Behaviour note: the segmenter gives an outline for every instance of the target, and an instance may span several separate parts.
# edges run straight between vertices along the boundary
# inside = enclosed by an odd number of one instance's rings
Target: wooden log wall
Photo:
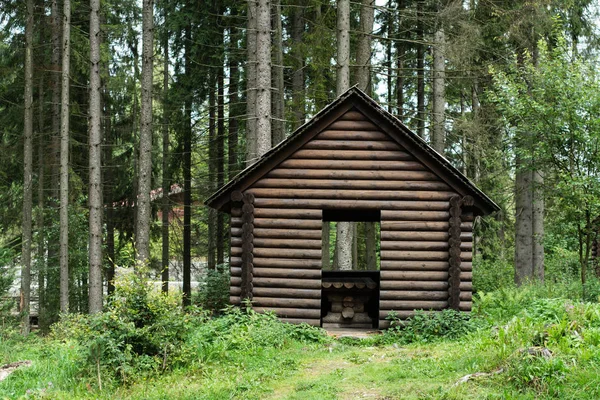
[[[380,327],[386,327],[385,318],[392,309],[402,317],[411,316],[415,309],[440,310],[448,307],[449,269],[449,200],[458,194],[421,163],[357,111],[350,111],[323,131],[244,192],[254,196],[252,257],[253,273],[253,305],[259,311],[273,311],[288,322],[306,322],[319,326],[321,314],[321,234],[323,209],[381,209],[381,274]],[[472,215],[464,218],[460,225],[461,272],[460,279],[460,309],[470,310]],[[239,298],[244,249],[243,210],[234,206],[231,219],[232,271],[232,302]]]

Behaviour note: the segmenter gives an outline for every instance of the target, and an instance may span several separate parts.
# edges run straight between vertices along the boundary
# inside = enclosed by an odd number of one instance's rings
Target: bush
[[[450,309],[446,309],[439,312],[435,312],[427,313],[423,311],[417,311],[414,316],[404,321],[400,320],[392,314],[389,318],[391,321],[391,327],[385,331],[382,339],[385,343],[398,342],[406,344],[416,342],[430,342],[442,339],[456,339],[464,335],[477,329],[480,325],[476,320],[472,318],[471,314]]]
[[[485,260],[478,256],[473,263],[473,286],[474,292],[489,292],[505,288],[510,288],[514,287],[514,268],[511,262],[499,260]]]
[[[230,270],[228,264],[221,264],[214,270],[208,270],[200,283],[199,289],[196,295],[193,299],[193,303],[204,309],[209,310],[216,314],[217,314],[226,308],[229,303],[230,277]]]

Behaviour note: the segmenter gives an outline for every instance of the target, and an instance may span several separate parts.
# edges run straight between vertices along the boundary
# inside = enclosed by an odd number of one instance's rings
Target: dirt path
[[[28,367],[32,365],[31,361],[19,361],[7,364],[0,367],[0,382],[1,382],[5,379],[12,373],[16,370],[21,367]]]

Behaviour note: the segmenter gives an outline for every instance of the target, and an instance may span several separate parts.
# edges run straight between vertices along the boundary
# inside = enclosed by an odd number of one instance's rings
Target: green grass
[[[325,340],[315,331],[290,329],[268,317],[235,315],[207,321],[193,329],[188,337],[186,357],[167,371],[135,374],[125,382],[115,378],[107,368],[102,369],[103,389],[99,390],[95,369],[89,363],[85,343],[61,339],[31,337],[24,339],[12,334],[0,336],[0,364],[21,360],[32,360],[33,366],[19,370],[0,383],[0,399],[38,398],[51,399],[366,399],[600,399],[600,305],[528,294],[523,290],[486,295],[479,301],[471,331],[455,339],[448,339],[445,334],[455,335],[457,331],[436,332],[441,320],[429,322],[425,318],[397,332],[358,342]],[[547,358],[528,354],[528,350],[542,347],[551,350],[552,356]],[[494,373],[457,384],[460,378],[477,372]]]

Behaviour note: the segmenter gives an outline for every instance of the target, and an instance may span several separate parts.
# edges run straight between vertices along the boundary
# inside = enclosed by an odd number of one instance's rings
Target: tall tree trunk
[[[386,5],[387,9],[385,18],[386,32],[386,54],[385,58],[386,74],[387,98],[386,96],[387,106],[387,110],[389,113],[393,113],[393,99],[394,95],[393,78],[393,55],[392,55],[394,31],[394,21],[392,7],[392,0],[388,0]]]
[[[532,261],[533,277],[538,281],[544,283],[544,197],[543,192],[544,176],[543,172],[539,170],[534,170],[532,173],[532,224]]]
[[[283,33],[281,13],[281,0],[275,0],[274,8],[275,12],[273,16],[272,22],[274,33],[274,41],[273,48],[274,54],[273,77],[273,85],[274,91],[272,112],[273,116],[272,139],[272,146],[275,146],[285,139],[285,122],[284,107],[285,103],[284,90],[283,48]]]
[[[404,69],[405,47],[403,40],[402,30],[398,28],[398,37],[396,37],[396,61],[397,75],[396,88],[397,116],[404,123]],[[397,8],[399,25],[401,27],[404,20],[401,15],[404,9],[404,0],[398,0]]]
[[[423,5],[421,1],[417,1],[417,26],[416,30],[417,38],[417,114],[417,133],[419,137],[424,138],[425,132],[425,91],[424,68],[424,62],[425,54],[424,49],[425,43],[424,45],[423,16]]]
[[[432,110],[433,114],[432,147],[439,153],[444,155],[445,145],[445,49],[445,34],[441,22],[438,22],[438,26],[434,35],[433,58],[433,105]]]
[[[191,304],[191,206],[192,202],[191,189],[191,162],[192,140],[192,94],[191,90],[192,74],[191,56],[192,42],[191,23],[188,22],[184,34],[185,43],[184,47],[185,57],[185,83],[186,93],[184,105],[183,158],[184,199],[183,240],[183,306],[186,307]],[[191,4],[188,1],[187,5]]]
[[[31,284],[31,259],[32,237],[33,181],[32,182],[33,160],[33,36],[34,14],[34,0],[27,0],[27,14],[25,38],[26,42],[25,55],[24,121],[24,185],[22,225],[22,249],[21,260],[22,264],[21,273],[21,300],[20,309],[22,317],[22,331],[23,335],[28,335],[30,331],[30,306]]]
[[[237,53],[238,49],[238,36],[236,27],[234,25],[237,20],[237,10],[233,6],[231,11],[232,19],[232,25],[229,29],[230,45],[228,61],[229,63],[229,70],[230,82],[228,92],[229,97],[228,108],[228,178],[231,179],[238,173],[238,150],[238,123],[239,97],[238,93],[239,89],[239,66]]]
[[[349,34],[350,26],[350,4],[349,0],[337,0],[337,87],[336,93],[338,97],[350,87],[350,73],[349,69],[350,51],[350,38]]]
[[[516,169],[515,218],[515,283],[518,285],[525,283],[533,277],[532,262],[533,262],[532,253],[532,190],[532,175],[528,163],[523,158],[523,156],[517,153],[516,162]]]
[[[152,117],[153,73],[153,61],[154,57],[153,36],[154,29],[153,12],[153,0],[143,0],[143,15],[142,40],[143,44],[142,65],[142,89],[140,135],[138,186],[136,248],[136,261],[141,264],[147,264],[150,257],[150,238],[151,206],[150,200],[152,165],[152,138],[153,134]]]
[[[350,24],[350,7],[349,0],[337,0],[337,62],[338,66],[337,75],[337,95],[339,96],[345,92],[350,86],[350,74],[349,70],[350,48],[350,38],[349,34]],[[336,269],[343,270],[351,270],[353,265],[353,234],[354,228],[352,222],[338,222],[336,227],[335,264]]]
[[[247,17],[247,50],[246,73],[247,86],[246,95],[246,103],[247,107],[246,112],[246,166],[250,165],[256,160],[257,154],[257,121],[256,117],[257,81],[257,0],[248,0]]]
[[[373,30],[374,14],[374,0],[362,0],[362,3],[360,17],[360,33],[357,48],[357,80],[358,88],[370,95],[371,93],[371,83],[370,77],[371,67],[370,63],[371,57],[371,35]]]
[[[90,59],[91,63],[90,72],[89,117],[89,205],[90,209],[89,220],[89,301],[88,308],[90,313],[96,313],[102,310],[103,287],[102,282],[102,266],[103,262],[102,249],[103,213],[102,190],[102,179],[101,168],[102,164],[101,149],[102,138],[101,129],[101,90],[100,67],[100,0],[90,0]]]
[[[271,60],[270,9],[270,0],[258,0],[257,7],[257,33],[256,40],[257,44],[256,55],[256,81],[257,85],[256,106],[256,135],[257,139],[256,156],[260,157],[268,151],[271,147]]]
[[[43,322],[46,318],[45,302],[46,280],[47,269],[46,264],[44,224],[45,193],[45,144],[45,120],[44,99],[45,95],[44,84],[44,74],[40,74],[38,92],[38,133],[39,137],[38,142],[38,186],[37,201],[36,230],[38,235],[37,240],[37,259],[38,281],[38,327],[41,329],[45,327]]]
[[[216,136],[215,99],[215,85],[214,72],[209,72],[208,82],[209,92],[208,96],[209,118],[209,158],[208,162],[209,172],[209,187],[211,192],[215,191],[217,187],[216,182],[217,159],[216,150],[216,144],[217,140]],[[216,233],[217,227],[217,211],[212,208],[208,208],[208,266],[209,270],[215,270],[217,261],[217,244],[218,238]]]
[[[58,0],[52,0],[51,6],[52,38],[51,71],[53,72],[51,78],[52,93],[51,108],[52,123],[51,146],[52,151],[51,166],[51,178],[52,196],[55,203],[53,206],[57,206],[59,199],[60,155],[60,129],[61,73],[60,56],[61,58],[61,22],[59,12]],[[53,249],[52,245],[49,250]]]
[[[301,47],[303,40],[305,28],[304,17],[304,0],[299,0],[294,3],[295,6],[292,11],[291,22],[291,34],[292,46],[290,51],[293,64],[292,81],[292,95],[294,114],[293,128],[294,130],[305,122],[306,114],[305,107],[304,66],[305,68],[304,52]]]
[[[69,123],[70,118],[69,114],[70,86],[70,33],[71,11],[70,0],[64,0],[63,9],[63,43],[62,76],[61,110],[60,161],[60,210],[59,214],[60,226],[60,308],[61,312],[66,313],[69,311],[69,258],[68,250],[69,246],[68,242],[69,222],[68,218],[69,198]]]
[[[162,110],[163,116],[162,125],[162,200],[161,204],[162,220],[161,228],[162,246],[162,256],[161,271],[162,291],[168,294],[169,286],[169,225],[170,207],[169,200],[170,184],[169,163],[170,159],[169,146],[169,110],[168,106],[169,102],[168,92],[169,88],[169,34],[167,21],[168,15],[165,2],[164,18],[163,47],[164,56],[163,63],[163,106]]]
[[[217,71],[217,124],[216,153],[217,157],[216,161],[217,165],[216,185],[219,189],[224,185],[225,175],[224,167],[225,163],[225,151],[224,147],[225,137],[224,95],[224,32],[220,27],[219,38],[219,44],[220,44],[218,56],[219,64]],[[225,239],[224,230],[224,213],[217,212],[216,220],[217,224],[216,229],[216,234],[217,240],[216,244],[217,264],[220,265],[224,263],[224,253],[225,249],[224,244]],[[222,8],[218,14],[220,15],[224,14]]]

